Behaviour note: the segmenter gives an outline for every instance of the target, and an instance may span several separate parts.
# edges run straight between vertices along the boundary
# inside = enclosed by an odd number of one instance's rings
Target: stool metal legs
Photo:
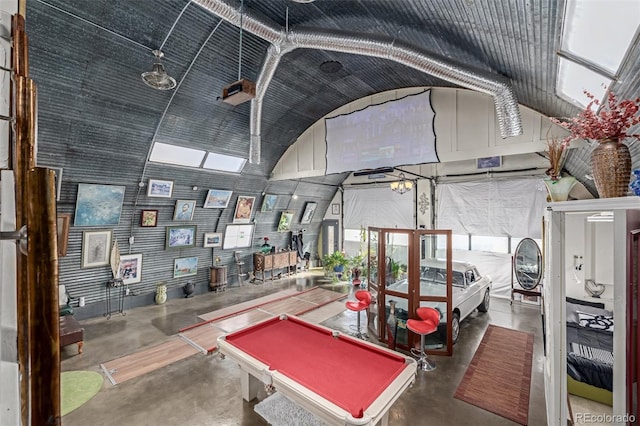
[[[431,371],[436,369],[436,365],[432,361],[427,358],[425,351],[425,335],[421,333],[421,338],[420,349],[419,351],[414,348],[411,349],[411,354],[417,358],[418,358],[417,365],[417,369],[424,371]]]
[[[368,334],[364,333],[362,333],[361,328],[361,320],[360,315],[361,311],[357,311],[357,325],[356,327],[350,326],[351,329],[356,328],[355,332],[353,335],[354,337],[365,340],[369,338]]]

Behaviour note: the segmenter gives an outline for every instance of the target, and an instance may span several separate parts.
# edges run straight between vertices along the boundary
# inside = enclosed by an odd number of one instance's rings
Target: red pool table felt
[[[393,381],[405,367],[405,358],[342,335],[336,338],[332,335],[332,331],[299,320],[294,317],[274,318],[226,336],[226,341],[249,355],[270,366],[270,370],[276,370],[352,414],[356,418],[362,418],[364,411]]]

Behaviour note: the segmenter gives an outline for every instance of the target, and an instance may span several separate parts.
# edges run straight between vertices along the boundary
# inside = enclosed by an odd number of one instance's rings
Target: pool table
[[[416,361],[411,358],[365,341],[356,339],[325,327],[319,326],[290,315],[280,315],[218,338],[218,347],[221,354],[237,362],[242,370],[241,383],[243,399],[249,401],[255,398],[262,382],[267,388],[273,388],[328,424],[369,425],[388,423],[388,411],[393,404],[414,381],[416,372]]]

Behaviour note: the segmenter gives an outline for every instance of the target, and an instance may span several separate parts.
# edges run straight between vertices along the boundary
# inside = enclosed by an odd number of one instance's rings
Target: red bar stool
[[[371,303],[371,292],[364,290],[357,290],[355,294],[356,301],[347,301],[345,304],[347,309],[357,312],[357,325],[354,336],[361,339],[369,338],[367,334],[361,332],[360,317],[360,312],[367,310]]]
[[[419,319],[409,319],[406,324],[407,328],[413,332],[421,336],[420,350],[419,351],[414,348],[411,349],[411,354],[418,358],[418,369],[425,371],[431,371],[437,368],[435,364],[427,358],[425,351],[425,336],[434,332],[437,330],[440,320],[440,313],[436,309],[428,307],[421,307],[416,310],[416,313]]]

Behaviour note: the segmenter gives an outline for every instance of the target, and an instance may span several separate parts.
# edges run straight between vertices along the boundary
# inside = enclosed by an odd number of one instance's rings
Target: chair
[[[355,294],[356,301],[347,301],[345,304],[347,309],[357,312],[357,326],[351,328],[355,328],[355,332],[354,336],[360,339],[364,339],[369,338],[367,334],[361,332],[360,317],[360,312],[368,309],[371,303],[371,292],[364,290],[357,290]]]
[[[245,263],[245,262],[241,260],[240,255],[243,252],[239,251],[235,251],[234,253],[235,263],[237,268],[238,278],[238,282],[239,286],[242,286],[242,281],[243,283],[244,278],[247,274],[242,272],[242,268]]]
[[[438,310],[428,307],[421,307],[416,310],[416,313],[419,319],[408,319],[406,325],[409,330],[421,336],[420,348],[419,352],[414,348],[411,349],[411,353],[418,359],[418,369],[425,371],[433,371],[437,366],[427,358],[425,351],[425,336],[434,332],[437,331],[440,320],[440,314]]]

